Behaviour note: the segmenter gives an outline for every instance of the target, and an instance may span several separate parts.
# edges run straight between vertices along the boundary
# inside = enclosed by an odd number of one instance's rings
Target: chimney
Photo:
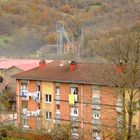
[[[120,66],[116,66],[115,70],[117,74],[119,74],[123,72],[123,68]]]
[[[71,61],[70,64],[70,71],[74,71],[76,68],[76,62],[75,61]]]
[[[39,65],[39,69],[43,70],[44,69],[46,68],[46,64],[45,60],[40,60]]]
[[[119,74],[123,72],[123,63],[121,59],[118,65],[116,65],[115,70],[117,74]]]

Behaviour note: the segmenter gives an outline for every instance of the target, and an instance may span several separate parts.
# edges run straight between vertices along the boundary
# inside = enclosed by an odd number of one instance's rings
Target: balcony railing
[[[56,124],[60,124],[60,119],[61,115],[60,112],[56,112],[56,115],[55,118],[56,116],[55,121]]]
[[[25,108],[23,108],[22,113],[24,115],[27,117],[34,116],[36,117],[41,115],[41,110],[39,109],[35,111],[30,111]]]
[[[56,112],[56,119],[60,119],[60,112]]]
[[[100,119],[93,119],[92,122],[93,126],[95,123],[95,125],[99,125],[100,123]]]
[[[60,95],[56,95],[56,104],[60,104]]]
[[[34,100],[38,102],[40,102],[40,91],[32,92],[28,92],[28,90],[21,90],[20,93],[21,98],[22,96],[22,100],[29,100],[29,96],[30,97]]]
[[[92,109],[95,109],[100,110],[101,108],[101,106],[97,103],[98,104],[93,104],[92,107]]]
[[[74,115],[71,115],[70,117],[71,121],[78,121],[78,116]]]

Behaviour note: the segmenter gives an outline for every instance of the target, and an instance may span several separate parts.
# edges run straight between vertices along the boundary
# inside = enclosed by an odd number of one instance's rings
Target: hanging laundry
[[[75,102],[75,99],[73,94],[69,94],[69,104],[73,106]]]

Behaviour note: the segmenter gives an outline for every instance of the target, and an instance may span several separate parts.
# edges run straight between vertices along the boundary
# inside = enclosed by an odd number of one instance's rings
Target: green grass
[[[10,1],[11,0],[1,0],[1,1],[6,3]]]
[[[102,6],[103,5],[99,2],[94,2],[96,3],[92,3],[89,5],[89,9],[92,10],[97,10],[101,8]]]
[[[9,42],[10,41],[14,40],[12,36],[0,36],[0,44],[3,45]]]

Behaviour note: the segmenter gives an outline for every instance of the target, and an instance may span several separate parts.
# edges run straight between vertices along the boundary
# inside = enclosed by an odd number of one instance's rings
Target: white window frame
[[[60,107],[59,110],[56,106],[56,113],[60,113]],[[59,106],[60,106],[60,105],[59,104]]]
[[[78,101],[78,87],[77,86],[71,86],[71,94],[74,95],[74,99],[76,103]],[[75,91],[76,91],[76,92]],[[75,92],[75,93],[74,92]]]
[[[100,110],[95,109],[95,111],[94,109],[92,115],[93,113],[93,119],[100,119]]]
[[[46,110],[45,115],[46,120],[52,120],[52,112],[47,111]]]
[[[78,112],[78,108],[74,107],[71,107],[70,111],[72,112],[70,113],[72,117],[73,116],[78,116]],[[75,109],[76,111],[77,113],[75,113]]]
[[[52,95],[50,94],[45,94],[45,103],[52,103]],[[46,100],[47,98],[46,98],[48,95],[48,101]],[[51,102],[50,100],[51,98]]]
[[[28,83],[21,83],[20,90],[20,95],[21,95],[23,99],[27,99],[28,101],[28,96],[27,98],[28,92]],[[24,93],[24,94],[23,95],[23,93]],[[26,96],[23,96],[24,95]]]
[[[56,95],[60,95],[60,87],[58,86],[56,86]]]
[[[117,112],[121,112],[122,110],[122,100],[120,96],[118,96],[117,99],[116,104],[116,108]]]
[[[21,83],[20,89],[23,90],[28,90],[28,83]]]
[[[92,86],[92,106],[96,111],[96,109],[100,109],[100,88],[97,86]]]
[[[22,118],[22,121],[23,125],[21,125],[25,128],[29,128],[28,123],[28,119],[29,118],[26,117]]]
[[[73,92],[77,89],[78,90],[78,87],[74,86],[71,86],[71,94],[76,95],[78,95],[78,91],[76,91],[76,93]]]
[[[37,91],[39,91],[40,93],[41,87],[40,85],[39,85],[36,86]]]

